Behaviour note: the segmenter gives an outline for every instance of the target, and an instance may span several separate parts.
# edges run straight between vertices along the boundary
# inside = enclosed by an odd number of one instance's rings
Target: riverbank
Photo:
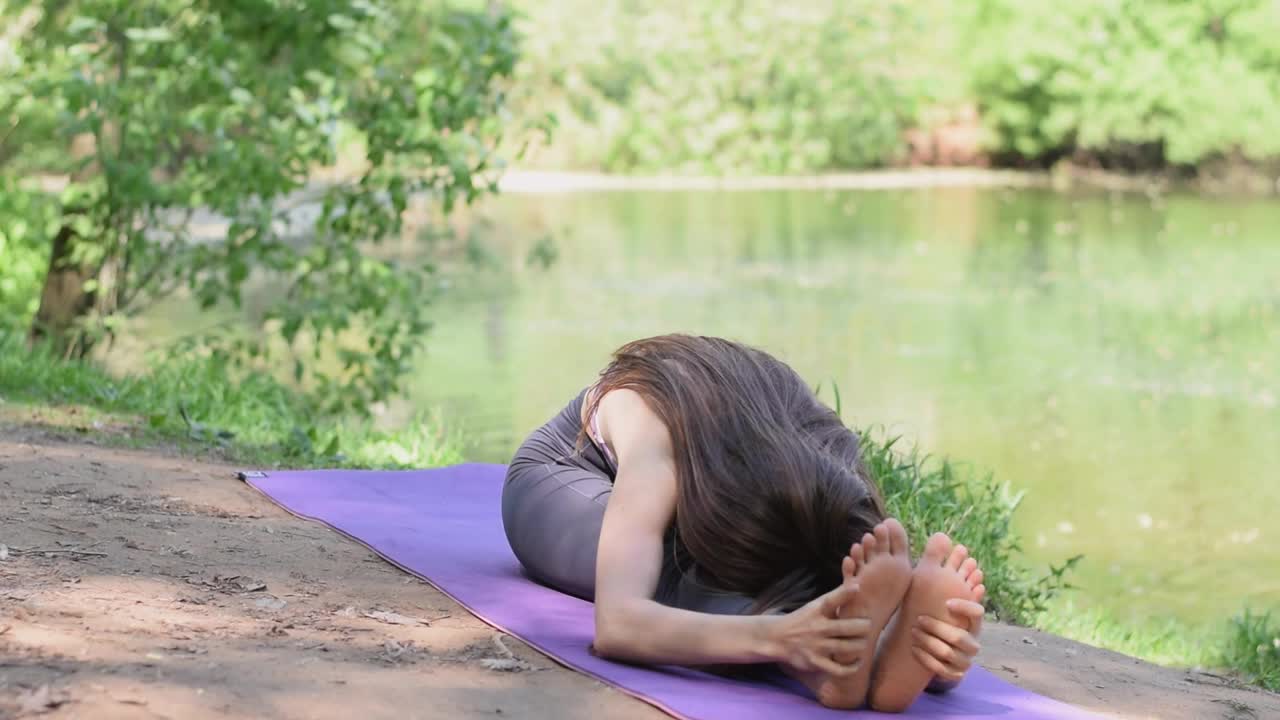
[[[941,187],[1049,187],[1051,177],[1045,173],[977,168],[904,168],[871,171],[807,175],[716,176],[704,175],[625,175],[585,172],[515,169],[504,172],[499,181],[499,191],[505,193],[552,193],[594,191],[673,191],[710,190],[733,191],[788,190],[887,190]]]
[[[1280,194],[1280,178],[1246,165],[1224,165],[1190,178],[1171,172],[1117,172],[1063,161],[1050,170],[975,167],[904,166],[861,171],[787,175],[629,174],[514,166],[501,172],[477,176],[477,186],[496,184],[499,193],[522,194],[640,191],[663,192],[697,191],[840,190],[900,190],[942,188],[1034,188],[1060,191],[1085,190],[1159,195],[1171,192],[1195,192],[1210,195],[1270,196]],[[313,187],[295,196],[294,202],[326,184],[357,181],[364,168],[363,161],[352,157],[332,167],[314,169],[311,176]],[[23,180],[22,188],[53,195],[66,189],[68,177],[55,175],[34,175]],[[216,237],[225,228],[225,220],[213,219],[196,234]]]
[[[894,190],[963,187],[978,188],[1038,188],[1065,191],[1076,189],[1131,193],[1160,194],[1180,191],[1197,192],[1213,195],[1280,195],[1280,177],[1273,177],[1245,166],[1228,166],[1191,178],[1169,173],[1121,173],[1062,162],[1051,170],[1027,170],[978,167],[908,167],[852,172],[800,175],[736,175],[616,174],[582,171],[546,170],[516,168],[504,172],[497,181],[500,192],[526,194],[613,191],[671,191],[856,190]],[[325,176],[336,180],[342,173]]]

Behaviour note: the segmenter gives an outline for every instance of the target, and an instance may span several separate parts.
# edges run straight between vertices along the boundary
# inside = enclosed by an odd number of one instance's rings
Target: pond
[[[856,427],[879,426],[1027,492],[1017,523],[1030,559],[1044,564],[1082,553],[1079,602],[1107,607],[1121,618],[1172,615],[1191,621],[1214,621],[1243,607],[1280,607],[1280,236],[1280,204],[1266,201],[965,188],[900,191],[593,192],[504,196],[487,202],[475,227],[489,255],[488,270],[464,274],[438,304],[428,353],[408,390],[415,404],[439,406],[467,439],[477,460],[504,461],[527,432],[551,416],[603,366],[611,350],[628,339],[674,331],[721,335],[756,344],[789,362],[814,384],[839,385],[846,420]],[[550,266],[530,261],[549,237],[558,256]]]

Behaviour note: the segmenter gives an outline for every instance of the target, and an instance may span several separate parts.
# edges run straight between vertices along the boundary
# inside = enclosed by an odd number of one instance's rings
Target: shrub
[[[1163,164],[1192,165],[1219,157],[1240,155],[1255,162],[1280,155],[1280,5],[1264,0],[1189,3],[1176,0],[1081,0],[1070,3],[1037,3],[1018,0],[981,0],[973,4],[966,25],[972,56],[972,88],[991,133],[994,152],[1044,162],[1066,153],[1081,151],[1132,167]]]
[[[661,2],[637,3],[620,0],[559,0],[527,4],[521,83],[541,110],[554,105],[561,125],[558,165],[599,167],[610,171],[788,172],[883,165],[900,151],[902,129],[911,122],[926,84],[915,73],[923,64],[903,61],[920,40],[918,3],[822,1],[801,3]]]
[[[53,205],[40,193],[20,189],[13,183],[0,178],[0,328],[26,328],[37,308],[41,284],[48,266],[49,238],[55,227],[56,217]]]

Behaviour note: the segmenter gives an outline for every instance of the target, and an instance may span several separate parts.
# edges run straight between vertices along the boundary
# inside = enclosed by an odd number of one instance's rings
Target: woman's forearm
[[[597,653],[604,657],[633,662],[688,665],[743,664],[778,661],[778,651],[770,631],[778,616],[747,615],[743,616],[706,614],[664,606],[652,600],[625,598],[601,605],[598,600],[596,611],[596,630],[594,644]]]

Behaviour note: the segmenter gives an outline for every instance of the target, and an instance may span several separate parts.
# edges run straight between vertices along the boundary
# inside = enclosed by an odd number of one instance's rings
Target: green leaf
[[[157,26],[158,27],[140,28],[128,28],[124,32],[128,39],[135,42],[146,43],[155,43],[168,42],[173,40],[173,34],[168,28]]]
[[[67,33],[71,35],[79,35],[94,31],[99,31],[104,27],[103,23],[97,19],[81,15],[77,15],[70,20],[67,27]]]
[[[340,440],[339,436],[335,434],[325,448],[322,454],[328,457],[334,457],[340,455]]]
[[[349,17],[339,14],[330,14],[327,19],[329,25],[338,30],[346,32],[352,31],[357,26],[356,21]]]

